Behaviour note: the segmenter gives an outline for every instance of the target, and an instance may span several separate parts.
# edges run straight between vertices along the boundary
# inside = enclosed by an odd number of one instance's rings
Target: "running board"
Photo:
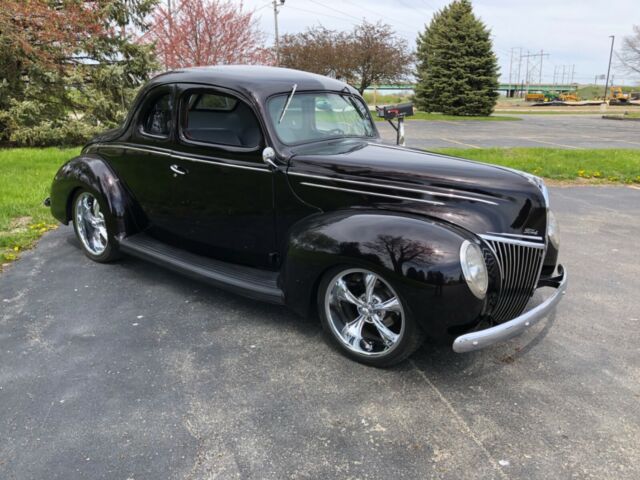
[[[141,233],[120,240],[120,249],[124,252],[160,265],[190,277],[247,297],[276,304],[284,304],[284,295],[282,291],[277,285],[278,273],[223,262],[188,252],[161,242],[145,234]]]

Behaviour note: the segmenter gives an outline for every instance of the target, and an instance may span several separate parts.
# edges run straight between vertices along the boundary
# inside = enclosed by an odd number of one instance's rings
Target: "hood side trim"
[[[443,192],[437,192],[428,190],[377,183],[351,180],[335,177],[330,177],[318,175],[289,171],[288,175],[312,178],[322,180],[333,181],[366,186],[398,190],[423,194],[439,197],[467,200],[492,205],[498,205],[498,203],[493,201],[482,199],[477,197]],[[430,203],[443,204],[436,202],[428,202]],[[405,197],[396,197],[400,199]]]
[[[442,202],[433,201],[409,197],[398,196],[361,190],[357,190],[345,188],[313,183],[305,182],[301,182],[300,185],[312,187],[341,191],[352,193],[374,196],[393,199],[406,200],[424,203],[433,205],[441,206],[446,204]]]

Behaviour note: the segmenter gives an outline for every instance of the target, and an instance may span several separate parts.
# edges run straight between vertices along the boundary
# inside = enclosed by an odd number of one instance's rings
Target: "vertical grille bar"
[[[484,239],[488,246],[493,253],[499,266],[499,271],[501,272],[500,289],[497,302],[491,315],[496,322],[501,323],[516,317],[522,313],[533,293],[538,281],[546,249],[543,243],[537,244],[532,242],[509,239],[500,239],[493,236]]]

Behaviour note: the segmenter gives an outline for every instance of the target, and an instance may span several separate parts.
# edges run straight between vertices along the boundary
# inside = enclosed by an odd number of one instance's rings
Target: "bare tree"
[[[386,82],[394,82],[402,80],[410,73],[413,56],[409,51],[406,40],[397,36],[389,25],[378,22],[374,24],[364,21],[361,25],[356,26],[351,36],[351,50],[350,54],[352,70],[352,76],[349,83],[353,84],[361,93],[371,85]]]
[[[282,66],[298,69],[336,78],[343,78],[348,74],[349,66],[345,53],[348,47],[348,33],[326,29],[323,25],[307,29],[301,33],[284,35],[280,43],[280,57]]]
[[[357,88],[361,93],[372,84],[399,81],[405,78],[410,72],[413,56],[409,49],[405,40],[397,36],[391,27],[380,22],[373,24],[365,21],[350,32],[337,32],[321,26],[313,27],[302,33],[284,36],[281,45],[281,62],[283,66],[331,76],[343,80]]]
[[[640,74],[640,25],[635,25],[633,28],[633,34],[624,38],[623,44],[621,52],[618,56],[624,66],[628,69],[630,73]]]

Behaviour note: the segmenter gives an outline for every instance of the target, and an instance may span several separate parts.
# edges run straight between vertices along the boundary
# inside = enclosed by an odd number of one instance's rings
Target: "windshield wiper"
[[[366,119],[364,113],[360,110],[361,106],[360,104],[359,106],[357,102],[350,94],[347,98],[361,119],[365,120]]]
[[[278,120],[278,124],[280,124],[284,117],[297,88],[297,84],[294,84],[285,104],[281,113]]]

